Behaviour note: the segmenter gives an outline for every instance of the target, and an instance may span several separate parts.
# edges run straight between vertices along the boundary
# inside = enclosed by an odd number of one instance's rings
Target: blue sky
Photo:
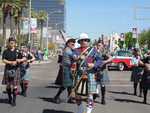
[[[84,32],[88,33],[91,38],[96,38],[100,36],[102,34],[107,35],[109,35],[113,32],[118,32],[118,33],[131,31],[133,27],[137,27],[141,29],[138,30],[148,29],[150,26],[150,19],[149,21],[137,20],[134,19],[134,7],[137,6],[141,6],[141,7],[145,6],[149,6],[150,8],[150,0],[66,0],[66,30],[69,36],[79,37],[80,33]],[[141,9],[138,9],[137,13],[137,17],[150,18],[150,9],[145,10]]]

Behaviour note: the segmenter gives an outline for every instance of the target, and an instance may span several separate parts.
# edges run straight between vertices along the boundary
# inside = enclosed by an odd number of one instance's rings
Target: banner
[[[29,26],[28,28],[29,24],[28,20],[23,20],[22,25],[22,31],[21,29],[22,34],[28,34],[29,30]]]
[[[29,21],[28,19],[24,20],[22,22],[22,34],[28,34],[29,32]],[[31,25],[30,23],[31,27],[30,29],[31,31],[30,32],[33,33],[37,33],[37,19],[35,18],[31,18]]]
[[[37,18],[31,18],[31,33],[37,33]]]

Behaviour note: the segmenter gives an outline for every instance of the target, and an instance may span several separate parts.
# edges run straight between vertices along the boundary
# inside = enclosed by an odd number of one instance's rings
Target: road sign
[[[137,32],[137,28],[132,28],[132,37],[134,38],[138,38]]]

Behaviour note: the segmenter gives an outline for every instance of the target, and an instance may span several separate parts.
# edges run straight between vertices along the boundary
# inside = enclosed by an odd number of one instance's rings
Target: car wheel
[[[123,71],[125,67],[126,66],[122,63],[119,63],[118,65],[118,69],[121,71]]]

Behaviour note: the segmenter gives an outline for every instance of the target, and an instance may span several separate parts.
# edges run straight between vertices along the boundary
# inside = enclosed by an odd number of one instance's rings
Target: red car
[[[123,71],[125,69],[131,69],[133,67],[132,60],[132,53],[130,51],[124,50],[120,50],[116,52],[113,56],[112,64],[111,62],[108,66],[108,69],[112,68],[116,68],[121,71]]]

